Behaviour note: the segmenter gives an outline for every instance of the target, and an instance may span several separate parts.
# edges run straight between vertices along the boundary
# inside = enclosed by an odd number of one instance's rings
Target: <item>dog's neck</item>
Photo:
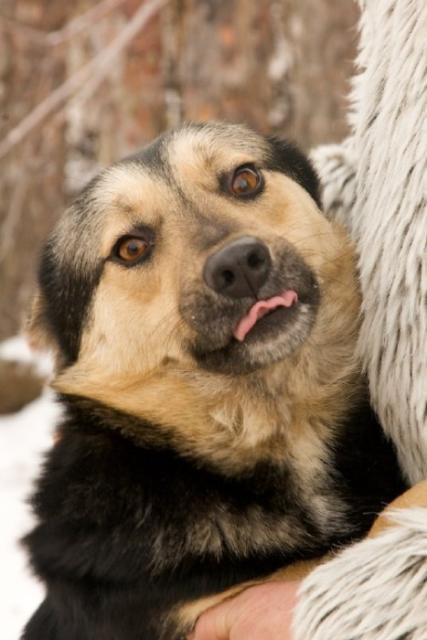
[[[362,386],[359,369],[355,361],[353,341],[347,341],[344,353],[326,360],[312,360],[310,345],[304,346],[290,358],[259,372],[235,377],[213,374],[191,367],[177,366],[172,362],[144,376],[128,376],[120,384],[107,372],[102,379],[99,369],[93,377],[90,370],[80,371],[78,376],[62,375],[54,386],[63,393],[87,397],[119,411],[136,417],[151,425],[150,428],[137,428],[138,422],[129,421],[129,435],[145,444],[168,442],[182,454],[199,459],[227,474],[235,474],[266,460],[280,464],[291,456],[299,461],[301,468],[312,465],[314,460],[325,455],[324,442],[331,442],[331,431],[340,424],[356,402]]]

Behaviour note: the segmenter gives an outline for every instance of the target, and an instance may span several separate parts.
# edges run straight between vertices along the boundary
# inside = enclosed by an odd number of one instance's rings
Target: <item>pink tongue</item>
[[[267,300],[261,300],[254,304],[246,315],[240,320],[233,333],[234,337],[239,341],[244,341],[245,337],[254,326],[256,322],[270,311],[275,309],[281,306],[286,307],[291,307],[298,299],[297,293],[292,290],[286,290],[281,294],[273,297]]]

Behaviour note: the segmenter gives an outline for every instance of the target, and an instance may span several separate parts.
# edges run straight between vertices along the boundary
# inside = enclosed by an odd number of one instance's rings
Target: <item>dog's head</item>
[[[210,123],[205,125],[188,125],[159,137],[147,149],[110,167],[89,184],[59,222],[44,251],[40,273],[40,294],[34,324],[45,328],[56,343],[60,354],[59,389],[91,394],[84,390],[106,381],[120,381],[123,389],[161,371],[207,372],[219,376],[242,376],[263,371],[290,358],[296,359],[303,348],[314,363],[322,350],[325,363],[338,358],[328,334],[333,334],[338,349],[354,330],[359,301],[352,252],[342,231],[331,225],[321,213],[317,178],[307,158],[294,147],[276,139],[267,139],[241,126]]]

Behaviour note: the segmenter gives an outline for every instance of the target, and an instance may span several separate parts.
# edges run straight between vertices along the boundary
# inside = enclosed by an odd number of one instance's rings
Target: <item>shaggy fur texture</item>
[[[338,558],[322,566],[305,580],[304,605],[299,607],[296,618],[296,627],[304,630],[303,638],[308,640],[410,640],[424,640],[427,636],[427,550],[426,546],[427,532],[427,509],[414,509],[395,512],[392,517],[395,525],[377,538],[364,541],[342,552]],[[319,581],[329,585],[327,597],[319,590]]]
[[[370,0],[362,3],[361,44],[359,59],[360,75],[355,79],[353,93],[352,136],[342,145],[317,149],[313,156],[324,186],[324,201],[327,214],[347,225],[359,245],[364,314],[359,349],[369,376],[372,397],[385,430],[395,442],[402,467],[412,483],[427,477],[426,383],[427,379],[427,265],[426,261],[427,219],[425,192],[425,177],[427,173],[427,141],[424,126],[427,109],[427,56],[425,42],[427,30],[427,5],[424,0]],[[373,541],[362,542],[314,573],[304,582],[296,617],[295,632],[297,640],[398,640],[421,640],[427,638],[426,591],[427,561],[427,509],[401,511],[395,518],[397,527]]]
[[[425,41],[427,30],[427,4],[422,0],[377,0],[364,3],[361,27],[361,50],[358,61],[362,72],[354,81],[352,122],[353,134],[343,145],[320,148],[312,154],[324,186],[323,201],[327,215],[344,223],[350,229],[359,249],[364,318],[360,340],[360,352],[367,370],[374,404],[386,431],[395,442],[402,466],[411,482],[416,483],[427,476],[426,380],[427,376],[427,259],[427,221],[426,208],[427,138],[424,127],[427,108],[427,55]]]

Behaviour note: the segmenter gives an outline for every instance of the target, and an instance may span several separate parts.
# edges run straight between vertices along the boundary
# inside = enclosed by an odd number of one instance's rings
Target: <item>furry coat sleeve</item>
[[[373,402],[386,432],[396,445],[401,465],[412,485],[427,477],[427,433],[426,412],[427,368],[427,217],[426,194],[427,158],[427,4],[425,0],[362,0],[360,51],[358,61],[360,72],[353,82],[351,120],[352,134],[344,143],[315,150],[313,157],[324,184],[324,201],[327,214],[347,225],[358,246],[363,297],[363,322],[359,347],[361,357],[368,374]],[[295,617],[295,639],[303,640],[426,640],[427,633],[427,508],[411,508],[393,513],[394,525],[376,538],[362,541],[312,573],[303,583]]]

